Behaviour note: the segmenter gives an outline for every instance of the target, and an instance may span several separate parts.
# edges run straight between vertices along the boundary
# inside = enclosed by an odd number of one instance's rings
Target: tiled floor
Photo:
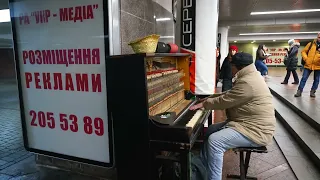
[[[20,121],[20,116],[18,94],[17,88],[16,84],[14,80],[6,81],[1,80],[0,83],[0,180],[68,180],[70,179],[75,180],[94,180],[95,178],[78,175],[63,171],[43,169],[41,169],[35,165],[35,158],[33,154],[26,151],[23,146],[22,131]]]
[[[48,180],[67,180],[71,179],[78,180],[91,180],[95,178],[68,173],[63,171],[43,169],[38,168],[35,164],[34,157],[32,154],[25,151],[22,144],[22,138],[18,102],[16,85],[13,81],[5,82],[1,81],[0,84],[0,141],[0,180]],[[284,157],[274,141],[268,148],[270,153],[261,155],[257,154],[253,154],[250,162],[249,175],[256,176],[260,179],[276,180],[281,179],[294,180],[296,179],[292,171],[289,167]],[[225,154],[224,167],[223,171],[224,175],[224,179],[226,179],[226,174],[239,174],[239,156],[230,151]],[[222,112],[216,111],[216,123],[224,117]]]
[[[7,82],[8,83],[0,82],[0,141],[0,171],[14,164],[31,156],[31,154],[24,150],[22,139],[22,132],[20,123],[20,119],[18,103],[17,91],[15,83]]]

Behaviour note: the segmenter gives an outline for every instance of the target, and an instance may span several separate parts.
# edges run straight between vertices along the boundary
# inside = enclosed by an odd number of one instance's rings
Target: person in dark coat
[[[238,47],[234,45],[231,45],[229,48],[229,52],[227,57],[224,59],[220,72],[220,79],[222,79],[222,92],[229,90],[232,88],[232,80],[233,76],[232,75],[231,66],[230,61],[231,63],[232,58],[238,51]]]
[[[298,58],[297,56],[300,45],[301,44],[297,42],[296,43],[294,39],[290,39],[288,42],[290,48],[288,52],[287,57],[285,57],[284,63],[286,66],[287,73],[284,80],[281,84],[288,84],[288,81],[290,77],[291,73],[292,73],[294,78],[294,82],[291,84],[299,84],[299,78],[296,71],[298,64]]]
[[[217,55],[216,62],[216,88],[217,86],[219,81],[220,73],[220,61],[221,57],[220,48],[217,48],[216,54],[217,52],[216,57]]]

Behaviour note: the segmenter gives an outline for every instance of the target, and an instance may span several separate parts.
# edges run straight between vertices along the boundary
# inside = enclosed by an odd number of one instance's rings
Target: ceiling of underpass
[[[251,12],[272,11],[302,10],[309,9],[320,9],[320,0],[244,0],[220,0],[219,7],[219,26],[229,27],[229,41],[251,41],[255,40],[266,41],[270,41],[274,40],[281,41],[286,41],[291,38],[299,39],[302,41],[312,39],[316,36],[315,33],[297,34],[265,35],[239,35],[246,33],[262,33],[309,32],[320,32],[320,11],[316,12],[295,13],[285,14],[255,15],[250,15]],[[11,26],[10,22],[0,22],[0,47],[11,47],[12,43]],[[0,9],[8,9],[8,0],[0,0]]]
[[[320,9],[320,0],[246,0],[220,0],[219,9],[219,26],[224,27],[229,27],[228,37],[229,41],[251,41],[255,40],[266,41],[273,41],[271,40],[284,41],[293,38],[299,39],[302,41],[315,38],[316,36],[316,32],[320,32],[320,11],[314,12],[292,13],[286,13],[255,15],[251,15],[251,12],[281,11],[299,10]],[[278,35],[272,34],[251,34],[254,33],[282,33]],[[292,32],[305,32],[302,34],[297,33],[292,35]],[[242,34],[246,34],[249,33],[252,35],[239,35]]]

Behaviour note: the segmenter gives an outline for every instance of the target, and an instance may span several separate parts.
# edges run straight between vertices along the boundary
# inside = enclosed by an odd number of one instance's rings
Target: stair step
[[[272,94],[280,100],[287,106],[290,108],[297,114],[305,120],[305,122],[309,123],[313,128],[319,132],[320,132],[320,119],[318,116],[318,112],[319,110],[315,102],[308,100],[303,99],[303,97],[297,97],[299,98],[294,97],[294,93],[289,93],[288,95],[288,90],[286,89],[281,88],[278,86],[274,84],[268,84],[270,90]]]
[[[277,126],[276,133],[274,137],[275,140],[277,144],[281,150],[286,159],[288,163],[298,180],[313,180],[320,179],[320,174],[317,168],[314,163],[311,162],[309,158],[303,151],[301,147],[296,143],[294,139],[290,134],[284,127],[281,122],[277,118]]]
[[[319,159],[320,151],[320,133],[316,130],[296,113],[277,98],[273,98],[276,112],[276,116],[278,120],[280,120],[283,125],[285,128],[292,136],[300,146],[304,152],[304,153],[308,155],[310,160],[312,160],[314,163],[318,168],[320,171],[320,157]]]

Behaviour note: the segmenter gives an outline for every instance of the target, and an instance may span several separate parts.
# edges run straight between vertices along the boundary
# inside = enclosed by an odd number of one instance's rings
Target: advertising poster
[[[108,21],[103,18],[108,16],[108,7],[106,2],[102,0],[75,0],[71,1],[59,0],[25,0],[21,1],[10,1],[10,7],[13,30],[15,56],[17,73],[19,84],[21,115],[25,146],[28,151],[103,166],[113,166],[112,130],[108,112],[106,78],[105,56],[109,54],[108,32]]]

